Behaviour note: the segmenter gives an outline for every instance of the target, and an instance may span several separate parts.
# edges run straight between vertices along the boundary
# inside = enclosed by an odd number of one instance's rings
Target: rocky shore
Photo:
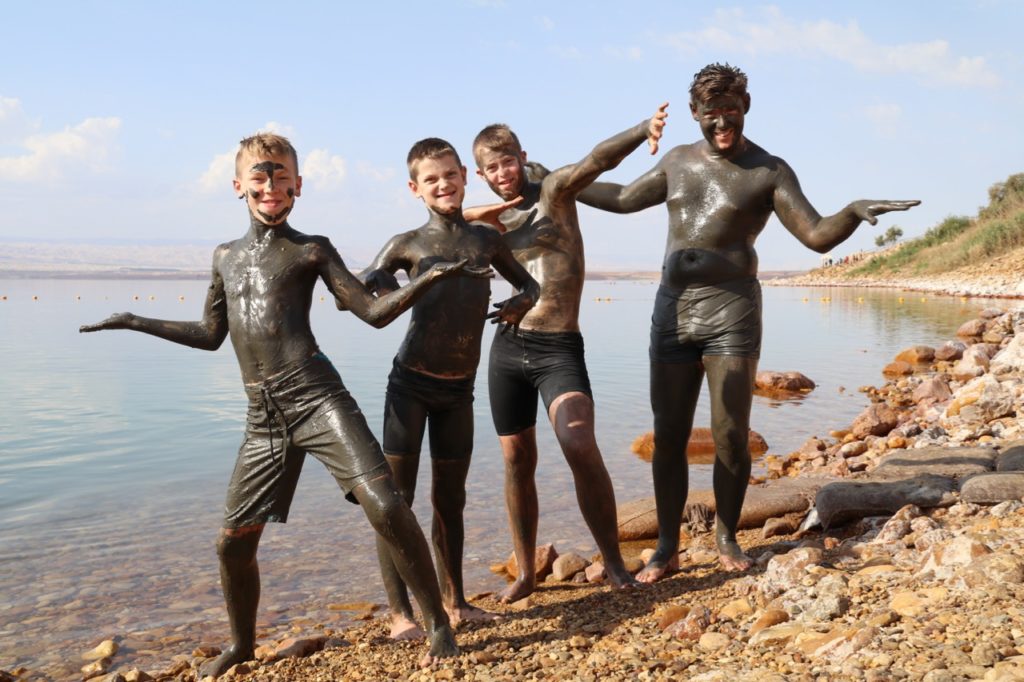
[[[853,276],[852,271],[864,262],[841,264],[819,268],[794,276],[764,279],[763,284],[770,286],[826,286],[892,288],[955,296],[1010,298],[1024,298],[1024,251],[1018,249],[957,270],[936,275],[918,276],[907,275],[891,276]]]
[[[294,622],[289,639],[262,639],[257,661],[236,666],[223,680],[273,682],[348,680],[728,680],[924,680],[928,682],[1024,680],[1024,365],[1024,310],[986,310],[951,333],[952,337],[905,349],[886,368],[884,385],[860,387],[870,404],[855,421],[784,456],[768,456],[748,495],[740,539],[757,563],[743,574],[719,571],[706,512],[711,501],[705,492],[692,494],[681,536],[680,571],[653,585],[616,592],[602,585],[600,565],[569,554],[556,560],[555,547],[540,554],[550,576],[535,594],[511,606],[499,605],[490,594],[473,596],[473,603],[504,615],[500,621],[461,625],[456,632],[463,654],[426,671],[415,668],[425,644],[390,642],[385,611],[366,604],[366,623],[343,631],[313,622]],[[161,671],[122,670],[118,664],[119,638],[112,638],[83,653],[81,678],[109,682],[155,680],[195,681],[198,664],[217,654],[221,641],[179,653],[173,666]],[[621,506],[620,523],[625,553],[635,569],[651,544],[650,502],[636,501]],[[0,670],[0,680],[41,680],[32,670]]]

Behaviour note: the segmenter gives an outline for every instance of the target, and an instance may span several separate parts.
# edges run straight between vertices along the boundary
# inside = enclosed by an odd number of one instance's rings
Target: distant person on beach
[[[407,157],[410,190],[425,203],[429,218],[423,226],[393,237],[360,276],[372,291],[382,295],[398,288],[393,274],[402,269],[413,279],[440,262],[461,261],[482,269],[491,266],[521,292],[505,301],[494,304],[496,310],[488,315],[490,289],[488,280],[466,277],[454,278],[435,286],[414,304],[408,330],[394,360],[388,383],[383,430],[383,449],[397,485],[408,504],[413,503],[424,430],[429,424],[429,442],[432,470],[433,542],[443,601],[453,626],[463,621],[493,620],[496,616],[466,602],[462,573],[464,532],[463,513],[466,500],[465,485],[471,459],[474,431],[473,394],[485,319],[501,323],[500,333],[510,333],[537,300],[540,287],[515,259],[499,233],[485,225],[469,225],[462,214],[467,172],[454,148],[444,140],[429,137],[414,144]],[[421,639],[425,634],[416,624],[405,586],[386,543],[378,539],[378,553],[391,613],[391,637],[397,639]]]
[[[467,278],[479,283],[491,275],[489,268],[437,260],[399,291],[376,297],[349,271],[328,238],[301,234],[286,222],[302,187],[296,153],[288,139],[266,132],[242,140],[236,159],[235,193],[248,205],[251,226],[242,238],[218,246],[213,255],[212,279],[200,322],[164,321],[121,312],[99,323],[80,327],[82,332],[116,329],[139,331],[195,348],[215,351],[230,334],[249,401],[246,431],[227,493],[224,525],[217,543],[222,584],[232,635],[232,646],[200,669],[199,678],[221,675],[233,665],[254,658],[256,615],[261,590],[256,551],[266,522],[285,522],[306,453],[323,462],[349,500],[359,503],[378,535],[384,539],[397,569],[418,598],[430,633],[429,652],[421,661],[422,666],[458,653],[431,564],[429,548],[415,517],[397,489],[385,459],[362,414],[330,361],[321,353],[308,322],[314,285],[321,279],[335,297],[361,320],[381,328],[415,303],[437,281]]]
[[[743,136],[744,117],[750,106],[746,75],[734,66],[711,64],[696,74],[690,88],[690,110],[705,139],[673,148],[649,171],[630,184],[595,183],[580,194],[580,202],[605,210],[628,214],[665,202],[669,217],[668,241],[652,321],[650,353],[650,389],[655,439],[652,467],[659,529],[657,551],[636,578],[651,583],[678,566],[679,531],[688,488],[686,450],[701,384],[706,373],[710,392],[712,428],[716,451],[713,480],[717,511],[716,540],[720,562],[727,570],[746,570],[752,562],[736,542],[736,531],[751,469],[748,436],[752,392],[761,343],[761,298],[754,241],[773,212],[803,245],[824,254],[850,236],[863,220],[876,225],[878,214],[909,209],[920,201],[854,201],[834,215],[822,218],[807,200],[791,167]]]
[[[505,493],[518,572],[517,578],[498,595],[501,602],[512,602],[530,595],[536,588],[535,551],[539,509],[535,481],[537,461],[536,427],[538,396],[542,399],[557,439],[572,472],[579,507],[599,549],[611,584],[619,588],[637,584],[625,567],[618,544],[617,516],[613,486],[594,436],[594,407],[578,319],[585,274],[584,253],[575,197],[601,173],[615,167],[647,139],[654,154],[666,120],[665,103],[652,117],[597,145],[583,160],[554,171],[541,181],[530,181],[525,170],[526,155],[513,131],[503,124],[488,125],[476,137],[473,148],[479,176],[506,202],[521,196],[523,201],[500,214],[505,241],[518,261],[540,282],[540,299],[514,333],[495,334],[490,353],[488,379],[492,414],[505,459]]]

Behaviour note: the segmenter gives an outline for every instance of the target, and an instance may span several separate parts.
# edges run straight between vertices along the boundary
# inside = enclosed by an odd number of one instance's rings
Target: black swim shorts
[[[584,345],[582,335],[577,332],[544,332],[521,330],[517,332],[496,333],[491,346],[488,374],[489,391],[492,417],[499,436],[515,434],[536,425],[538,393],[547,409],[557,397],[570,392],[581,392],[592,398],[592,392],[584,357]]]
[[[762,331],[761,318],[761,287],[755,276],[711,285],[689,286],[681,290],[660,286],[656,296],[650,336],[650,361],[665,363],[688,363],[698,361],[705,355],[733,355],[752,358],[759,358]]]
[[[426,375],[401,365],[396,359],[389,377],[385,406],[383,448],[388,455],[416,455],[420,453],[425,425],[429,424],[430,455],[434,459],[467,459],[472,453],[474,429],[473,400],[475,376],[457,379],[447,379]]]
[[[270,522],[285,523],[306,453],[312,455],[326,466],[349,500],[355,502],[352,489],[365,482],[390,472],[379,445],[369,429],[363,415],[333,366],[323,354],[317,353],[305,362],[256,385],[245,386],[249,401],[246,431],[227,492],[224,527],[233,528]]]

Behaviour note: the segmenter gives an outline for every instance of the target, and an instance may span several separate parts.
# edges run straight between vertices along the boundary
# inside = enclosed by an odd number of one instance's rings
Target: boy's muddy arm
[[[383,295],[399,289],[400,285],[393,274],[399,269],[404,269],[408,272],[408,263],[404,267],[396,256],[399,249],[398,242],[401,235],[391,239],[367,267],[359,273],[358,278],[364,285],[369,292],[377,296]],[[348,309],[337,296],[335,302],[337,309],[343,311]]]
[[[339,308],[349,310],[362,320],[377,328],[386,326],[414,304],[433,283],[444,278],[462,275],[487,278],[494,276],[489,268],[468,267],[465,260],[434,264],[430,269],[411,279],[407,285],[379,297],[374,297],[362,282],[347,269],[335,250],[323,279],[335,298]]]
[[[128,312],[118,313],[98,323],[80,326],[81,333],[105,330],[124,329],[146,333],[170,341],[195,348],[212,351],[218,349],[228,334],[227,309],[222,279],[216,269],[207,293],[202,321],[170,321],[137,316]]]
[[[581,203],[598,209],[616,213],[633,213],[665,202],[667,198],[667,175],[660,162],[658,165],[628,185],[609,182],[594,182],[577,195],[577,200]]]
[[[850,203],[836,214],[824,217],[820,216],[803,193],[793,171],[787,166],[783,166],[783,174],[774,194],[773,200],[775,212],[784,226],[806,246],[820,253],[826,253],[849,237],[864,220],[873,225],[877,224],[877,216],[892,211],[904,211],[919,204],[920,200],[858,200]]]
[[[614,168],[646,139],[653,155],[657,150],[667,116],[666,110],[668,102],[660,106],[652,117],[631,128],[600,143],[581,161],[558,171],[546,178],[545,183],[553,182],[557,193],[566,192],[576,195],[593,182],[601,173]]]

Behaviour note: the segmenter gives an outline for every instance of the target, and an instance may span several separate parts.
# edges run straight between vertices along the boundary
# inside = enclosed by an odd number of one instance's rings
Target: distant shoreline
[[[185,270],[152,268],[84,269],[0,269],[0,279],[43,279],[66,280],[207,280],[210,276],[210,271]],[[661,275],[660,271],[610,270],[593,270],[586,273],[586,279],[593,281],[638,281],[655,282],[659,280]],[[758,274],[759,280],[774,280],[801,275],[805,271],[765,271]]]

